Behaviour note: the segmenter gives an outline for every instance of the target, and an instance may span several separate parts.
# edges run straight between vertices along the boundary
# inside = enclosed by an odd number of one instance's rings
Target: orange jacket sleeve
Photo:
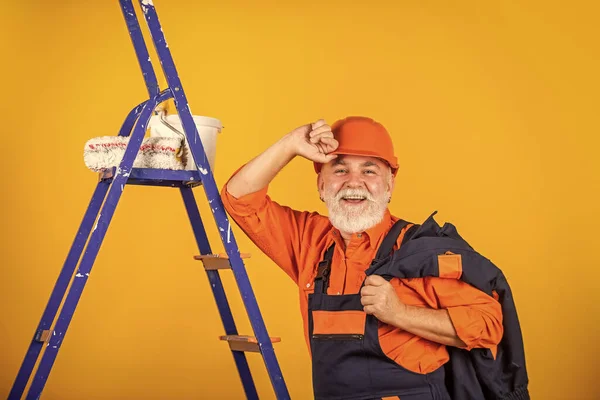
[[[465,349],[469,350],[473,348],[495,348],[501,340],[503,333],[503,323],[501,305],[497,300],[463,281],[454,279],[432,278],[425,280],[424,284],[430,286],[426,292],[435,293],[440,308],[447,310],[458,336],[466,345]]]
[[[267,194],[268,186],[256,192],[237,198],[228,193],[225,185],[220,193],[225,208],[229,215],[254,244],[281,268],[297,283],[301,266],[301,242],[310,214],[306,212],[301,212],[279,204],[271,199]]]

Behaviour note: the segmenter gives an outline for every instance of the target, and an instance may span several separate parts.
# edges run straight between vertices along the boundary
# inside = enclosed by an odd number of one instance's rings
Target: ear
[[[322,199],[323,195],[324,181],[321,173],[318,173],[317,176],[317,188],[320,196]]]
[[[388,180],[388,189],[390,194],[392,194],[395,186],[395,177],[393,173],[392,172],[391,168],[389,169]]]

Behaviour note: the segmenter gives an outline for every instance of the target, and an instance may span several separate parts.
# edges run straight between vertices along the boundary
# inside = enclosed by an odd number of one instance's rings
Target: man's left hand
[[[368,314],[374,315],[379,320],[384,323],[395,325],[395,322],[406,307],[399,299],[393,286],[386,280],[382,277],[377,275],[371,275],[366,278],[364,287],[361,290],[361,301],[364,311]]]

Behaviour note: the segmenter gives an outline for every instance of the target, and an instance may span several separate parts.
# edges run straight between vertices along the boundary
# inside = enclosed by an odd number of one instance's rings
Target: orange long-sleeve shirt
[[[290,276],[299,288],[299,299],[307,343],[310,347],[308,331],[308,294],[314,291],[314,281],[318,262],[322,260],[325,251],[334,241],[336,245],[332,262],[328,294],[353,294],[358,292],[365,277],[364,271],[368,268],[386,234],[398,218],[394,217],[387,210],[382,222],[362,234],[354,234],[346,248],[338,230],[331,225],[328,218],[313,212],[297,211],[273,201],[267,194],[267,187],[257,192],[236,198],[227,192],[226,184],[221,193],[226,211],[253,243]],[[458,336],[466,345],[467,349],[479,347],[495,349],[503,334],[501,305],[492,297],[459,280],[429,277],[430,278],[402,279],[393,278],[390,282],[396,290],[400,300],[408,305],[447,310]],[[417,373],[431,373],[450,359],[445,346],[425,339],[390,325],[379,323],[380,344],[385,354],[405,368]],[[398,240],[399,244],[408,226],[401,234]]]

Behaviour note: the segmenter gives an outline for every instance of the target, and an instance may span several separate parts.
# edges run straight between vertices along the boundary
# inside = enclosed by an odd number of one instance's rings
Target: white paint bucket
[[[213,171],[215,167],[215,160],[217,136],[223,128],[221,122],[215,118],[204,116],[195,116],[194,114],[193,119],[210,166]],[[178,114],[173,114],[165,116],[159,115],[154,115],[150,118],[149,127],[151,137],[178,137],[183,140],[185,137],[184,130]],[[198,168],[195,166],[186,138],[186,144],[182,156],[182,160],[186,170],[194,170]]]

